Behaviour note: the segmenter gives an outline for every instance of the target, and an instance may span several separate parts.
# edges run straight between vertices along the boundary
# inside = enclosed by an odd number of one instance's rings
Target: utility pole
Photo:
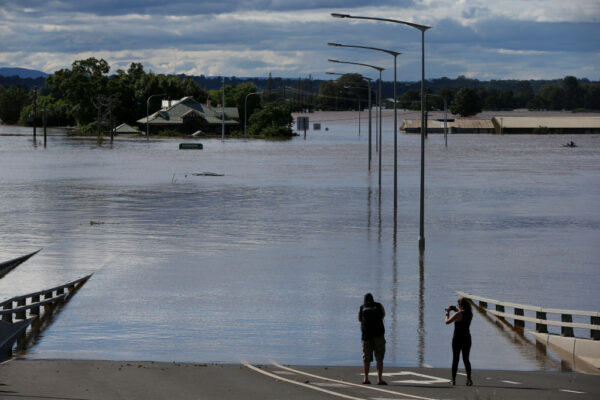
[[[48,107],[44,106],[43,113],[43,123],[44,141],[44,147],[46,147],[47,143],[47,108]]]
[[[222,98],[222,141],[224,141],[225,125],[225,78],[224,75],[222,79],[223,79]]]
[[[36,140],[36,127],[37,107],[37,97],[38,93],[37,88],[34,88],[34,93],[33,112],[33,137],[34,143]]]

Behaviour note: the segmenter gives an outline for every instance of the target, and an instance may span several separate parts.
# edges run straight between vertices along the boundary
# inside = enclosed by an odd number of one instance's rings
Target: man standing
[[[379,303],[375,302],[371,293],[367,293],[364,297],[364,304],[359,307],[358,319],[361,324],[362,338],[362,355],[364,366],[364,377],[363,384],[370,384],[369,377],[369,373],[370,365],[373,360],[373,353],[375,356],[378,379],[378,385],[388,385],[382,378],[383,368],[383,361],[385,353],[386,343],[384,336],[385,330],[383,322],[385,315],[384,307]]]

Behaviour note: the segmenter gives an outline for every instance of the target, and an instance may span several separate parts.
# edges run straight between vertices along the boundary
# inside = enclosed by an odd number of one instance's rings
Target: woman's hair
[[[465,297],[461,297],[458,301],[459,304],[463,309],[465,313],[471,316],[473,315],[472,308],[470,301],[466,298]]]
[[[373,295],[370,293],[366,293],[364,297],[364,304],[373,303],[374,301]]]

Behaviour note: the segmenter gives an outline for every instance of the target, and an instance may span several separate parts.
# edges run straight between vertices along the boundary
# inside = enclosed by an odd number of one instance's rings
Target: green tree
[[[526,107],[528,102],[534,98],[534,92],[531,85],[530,81],[520,81],[516,83],[515,96],[515,108],[521,108]]]
[[[564,97],[563,101],[563,105],[565,109],[572,110],[579,107],[583,106],[583,92],[579,85],[577,78],[573,76],[566,76],[563,80]]]
[[[458,91],[450,108],[450,109],[453,114],[457,114],[463,117],[474,115],[482,111],[482,101],[474,88],[464,87]]]
[[[16,124],[19,120],[22,110],[26,104],[30,103],[32,99],[32,95],[25,89],[16,86],[5,88],[0,85],[0,119],[6,124]]]
[[[245,114],[248,120],[256,110],[260,109],[260,94],[250,95],[252,93],[257,93],[258,91],[256,86],[251,83],[242,83],[231,90],[226,99],[226,105],[233,107],[237,107],[240,117],[240,130],[243,131],[244,119]],[[248,107],[246,115],[244,107]]]
[[[584,108],[592,110],[600,110],[600,83],[590,83],[584,86]]]
[[[62,69],[47,78],[46,84],[54,98],[59,99],[64,99],[70,108],[69,113],[74,117],[77,124],[82,125],[87,124],[95,120],[97,113],[93,103],[98,95],[107,95],[108,72],[110,68],[107,62],[102,59],[99,60],[93,57],[83,60],[73,61],[71,69]]]
[[[74,120],[70,113],[70,106],[62,99],[57,100],[48,94],[47,96],[38,96],[37,113],[35,121],[37,126],[42,126],[43,122],[44,108],[46,111],[46,124],[49,126],[71,126],[74,124]],[[28,104],[23,107],[19,119],[19,125],[27,125],[29,120],[29,116],[33,114],[33,104]]]
[[[565,108],[565,91],[562,87],[558,87],[552,84],[546,84],[541,88],[536,97],[540,98],[542,104],[544,104],[544,109],[551,110],[561,110]]]
[[[255,112],[249,119],[248,131],[250,136],[273,138],[288,138],[294,135],[291,126],[293,122],[293,118],[288,104],[284,102],[275,102],[268,104],[262,109]]]
[[[409,90],[402,94],[398,100],[399,107],[404,109],[415,110],[420,110],[421,106],[420,100],[421,98],[420,92],[416,90]]]

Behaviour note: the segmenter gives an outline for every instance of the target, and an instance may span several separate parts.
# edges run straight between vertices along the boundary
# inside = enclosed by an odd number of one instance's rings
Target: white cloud
[[[398,19],[432,26],[426,37],[427,75],[432,77],[463,75],[500,78],[530,73],[534,77],[547,71],[559,77],[580,72],[591,79],[599,78],[593,67],[597,63],[600,44],[591,40],[599,31],[600,1],[524,0],[439,0],[399,1],[394,5],[387,4],[333,9],[315,8],[302,9],[297,3],[278,2],[276,8],[259,11],[260,0],[254,1],[252,9],[244,10],[244,1],[227,12],[199,14],[205,8],[193,6],[191,15],[182,14],[177,0],[160,7],[158,1],[150,1],[142,8],[137,8],[128,0],[110,2],[119,9],[92,12],[102,4],[98,1],[81,6],[61,0],[44,2],[43,14],[38,7],[42,1],[24,0],[24,6],[10,6],[13,2],[0,12],[0,36],[12,38],[0,47],[0,65],[26,67],[51,72],[59,68],[69,67],[72,61],[92,56],[107,59],[113,68],[126,68],[130,62],[142,62],[146,68],[158,73],[182,73],[211,75],[264,76],[270,72],[280,76],[318,75],[331,68],[327,57],[374,63],[385,67],[384,79],[391,79],[390,58],[383,54],[333,49],[326,46],[328,41],[393,49],[403,53],[397,62],[403,79],[418,80],[420,76],[420,35],[414,30],[388,23],[333,19],[330,12]],[[211,11],[227,9],[211,3]],[[555,62],[558,53],[565,56],[559,63]]]
[[[503,48],[495,50],[500,54],[521,55],[538,55],[547,54],[550,52],[545,51],[525,50],[520,50],[502,49]]]

